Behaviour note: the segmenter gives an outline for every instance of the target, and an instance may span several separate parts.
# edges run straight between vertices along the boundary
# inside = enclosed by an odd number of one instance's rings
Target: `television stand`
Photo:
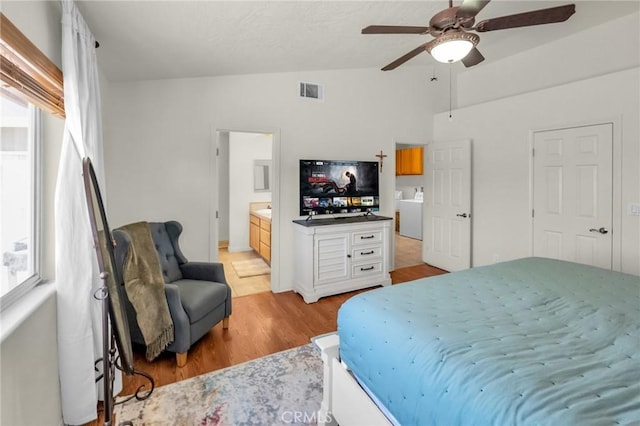
[[[301,295],[306,303],[313,303],[323,297],[369,287],[391,285],[389,270],[391,228],[392,218],[373,215],[360,215],[336,218],[305,220],[294,220],[295,239],[294,241],[296,253],[293,290]]]

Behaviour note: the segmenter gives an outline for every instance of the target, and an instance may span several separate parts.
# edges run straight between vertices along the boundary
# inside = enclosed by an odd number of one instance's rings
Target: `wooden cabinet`
[[[379,285],[391,285],[388,264],[391,218],[382,218],[374,221],[366,220],[349,223],[314,225],[304,221],[295,221],[295,265],[293,289],[300,294],[307,303],[314,303],[321,297]]]
[[[254,250],[259,253],[260,249],[260,218],[250,213],[250,223],[249,227],[250,239],[250,247]]]
[[[256,214],[250,213],[249,235],[250,241],[250,247],[260,255],[266,262],[270,264],[271,254],[271,221]]]
[[[260,244],[259,253],[269,265],[270,264],[271,254],[271,250],[270,246],[271,240],[271,222],[260,217]]]
[[[423,175],[423,147],[412,147],[409,148],[396,149],[396,175]]]

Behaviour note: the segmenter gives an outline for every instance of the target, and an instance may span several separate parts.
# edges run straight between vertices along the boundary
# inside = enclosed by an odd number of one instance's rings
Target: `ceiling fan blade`
[[[480,22],[474,28],[477,32],[482,32],[505,29],[553,23],[566,21],[575,11],[575,4],[568,5],[533,11],[495,18],[488,19]]]
[[[461,61],[464,65],[466,68],[476,65],[481,62],[485,59],[483,55],[480,53],[478,49],[474,47]]]
[[[429,32],[429,27],[409,26],[399,26],[377,25],[372,25],[362,29],[361,34],[423,34]]]
[[[425,50],[426,43],[416,48],[382,68],[383,71],[387,71],[392,70],[406,62]]]
[[[456,15],[459,18],[468,18],[475,17],[491,0],[465,0],[462,4],[458,9]]]

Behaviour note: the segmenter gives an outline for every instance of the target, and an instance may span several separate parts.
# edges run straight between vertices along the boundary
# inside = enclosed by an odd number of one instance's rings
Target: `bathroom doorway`
[[[216,259],[225,265],[225,274],[235,297],[274,289],[274,278],[278,273],[277,237],[278,221],[278,174],[275,166],[280,160],[273,154],[279,152],[279,135],[274,132],[262,131],[216,130],[213,164],[213,180],[216,184],[212,198],[212,243]],[[250,210],[257,205],[268,209],[269,222],[262,225],[270,231],[267,235],[270,252],[267,259],[250,245]]]

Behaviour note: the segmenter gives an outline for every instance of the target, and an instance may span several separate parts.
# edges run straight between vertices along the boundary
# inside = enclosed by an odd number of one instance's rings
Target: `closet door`
[[[561,259],[611,269],[612,265],[612,241],[611,230],[613,205],[612,192],[613,171],[612,162],[613,124],[605,124],[538,132],[534,133],[534,151],[533,170],[534,174],[533,255]]]

